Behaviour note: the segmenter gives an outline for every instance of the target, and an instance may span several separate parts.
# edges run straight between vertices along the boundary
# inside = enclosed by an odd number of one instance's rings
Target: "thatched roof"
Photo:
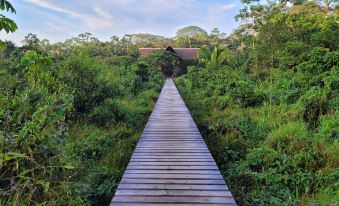
[[[196,59],[199,51],[199,48],[173,48],[173,49],[177,55],[181,57],[183,59]],[[163,48],[139,48],[139,51],[140,57],[146,57],[152,53],[153,52],[157,50],[161,49]]]

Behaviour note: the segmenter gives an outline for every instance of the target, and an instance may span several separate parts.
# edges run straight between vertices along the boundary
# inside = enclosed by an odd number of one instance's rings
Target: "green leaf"
[[[71,165],[67,165],[63,166],[65,169],[74,169],[75,167]]]
[[[9,11],[12,13],[16,13],[15,9],[14,8],[10,2],[6,0],[0,0],[0,10],[4,10]]]
[[[0,31],[4,29],[7,33],[16,31],[17,30],[17,26],[14,21],[2,15],[0,15]]]

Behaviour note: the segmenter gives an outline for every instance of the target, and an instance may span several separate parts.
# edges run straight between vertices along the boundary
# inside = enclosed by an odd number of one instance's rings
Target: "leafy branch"
[[[2,14],[0,14],[0,31],[5,30],[7,34],[8,33],[10,32],[14,32],[18,29],[16,23],[12,20],[8,18]],[[7,12],[16,13],[16,11],[10,2],[6,0],[0,0],[0,10],[6,10]]]

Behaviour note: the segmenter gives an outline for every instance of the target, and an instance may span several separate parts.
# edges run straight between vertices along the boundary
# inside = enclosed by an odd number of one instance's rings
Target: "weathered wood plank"
[[[149,158],[133,158],[129,161],[132,162],[180,162],[184,161],[197,162],[202,162],[215,161],[211,158],[180,158],[182,159],[176,158],[162,158],[164,159],[156,158],[151,159]]]
[[[220,175],[220,171],[218,170],[146,170],[128,169],[130,170],[126,170],[125,173],[130,174],[216,174]]]
[[[144,170],[152,169],[156,169],[173,170],[179,169],[188,170],[211,170],[218,169],[218,167],[216,165],[212,166],[205,166],[197,165],[199,166],[193,165],[183,165],[179,166],[175,165],[176,166],[170,165],[172,166],[166,165],[132,165],[128,165],[127,169],[146,169]]]
[[[219,173],[218,175],[212,174],[135,174],[125,173],[123,176],[123,178],[132,178],[145,179],[149,178],[156,179],[223,179],[223,178]]]
[[[117,195],[113,198],[112,202],[117,202],[124,203],[122,202],[133,203],[170,203],[175,204],[188,203],[217,203],[221,204],[226,203],[235,203],[233,197],[205,197],[199,196],[201,197],[193,196],[160,196],[162,197],[156,196],[123,196]]]
[[[118,206],[173,206],[173,204],[159,203],[118,203],[114,202],[116,203],[111,203],[111,205]],[[207,206],[205,205],[212,206],[236,206],[236,204],[234,203],[225,203],[221,204],[209,203],[205,203],[201,204],[197,203],[192,203],[190,204],[180,204],[180,206]]]
[[[172,189],[179,190],[208,190],[213,191],[217,190],[228,191],[228,187],[225,185],[206,185],[200,184],[202,185],[186,184],[142,184],[127,184],[121,183],[118,188],[119,189],[168,189],[168,190]]]
[[[172,80],[168,79],[165,84],[161,92],[158,100],[124,174],[113,199],[112,198],[111,206],[144,205],[178,205],[182,206],[189,205],[236,205],[231,193],[228,188],[196,125],[175,86]]]
[[[145,166],[149,165],[150,166],[216,166],[215,162],[130,162],[129,165],[132,166],[141,166],[141,165]]]
[[[221,179],[203,179],[205,180],[199,179],[200,180],[192,179],[132,179],[134,178],[128,179],[124,179],[124,177],[121,181],[121,183],[130,184],[197,184],[202,185],[200,184],[213,185],[225,185],[225,181]]]
[[[132,159],[169,159],[167,158],[174,159],[180,159],[184,158],[191,159],[212,159],[212,156],[210,154],[200,155],[189,155],[191,154],[185,155],[174,155],[170,156],[164,155],[138,155],[134,154],[132,157]]]
[[[160,146],[160,149],[167,148],[179,148],[181,147],[185,149],[191,149],[197,147],[198,147],[202,148],[206,150],[208,148],[204,144],[199,142],[197,143],[188,143],[177,141],[172,143],[167,143],[149,142],[140,142],[140,144],[138,144],[137,148],[153,147]]]
[[[212,157],[210,153],[208,152],[193,153],[189,152],[181,151],[182,152],[175,153],[157,152],[137,152],[133,153],[133,157],[136,156],[143,156],[154,157],[152,156],[158,157],[165,156],[183,156],[187,157],[188,156],[192,156],[196,157],[198,156],[202,156],[207,157],[205,156]],[[171,158],[173,157],[168,157]]]
[[[210,152],[206,149],[189,149],[191,150],[185,149],[165,149],[167,148],[159,149],[153,149],[147,148],[140,149],[136,148],[135,152],[138,153],[142,153],[146,152],[151,153],[179,153],[183,152],[190,153],[208,153]]]
[[[220,197],[230,197],[232,196],[230,192],[229,191],[221,190],[217,191],[199,190],[189,190],[191,189],[185,190],[178,190],[158,189],[149,190],[143,189],[122,189],[120,188],[116,193],[116,195],[130,195],[135,196],[133,195],[140,196],[167,196],[193,196]]]

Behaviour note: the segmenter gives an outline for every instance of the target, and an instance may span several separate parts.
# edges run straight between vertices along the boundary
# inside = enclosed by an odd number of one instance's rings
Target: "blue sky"
[[[40,39],[48,39],[52,42],[64,41],[66,39],[76,36],[80,33],[89,32],[103,41],[107,40],[114,35],[121,36],[125,34],[144,33],[148,33],[171,37],[175,36],[175,32],[182,27],[193,25],[199,26],[207,31],[211,31],[215,27],[228,34],[239,24],[233,19],[241,7],[239,0],[93,0],[12,0],[11,2],[17,11],[16,15],[5,13],[5,15],[15,20],[18,25],[19,30],[13,34],[6,34],[3,30],[0,34],[0,40],[7,39],[19,44],[27,33],[34,33],[38,35]]]

